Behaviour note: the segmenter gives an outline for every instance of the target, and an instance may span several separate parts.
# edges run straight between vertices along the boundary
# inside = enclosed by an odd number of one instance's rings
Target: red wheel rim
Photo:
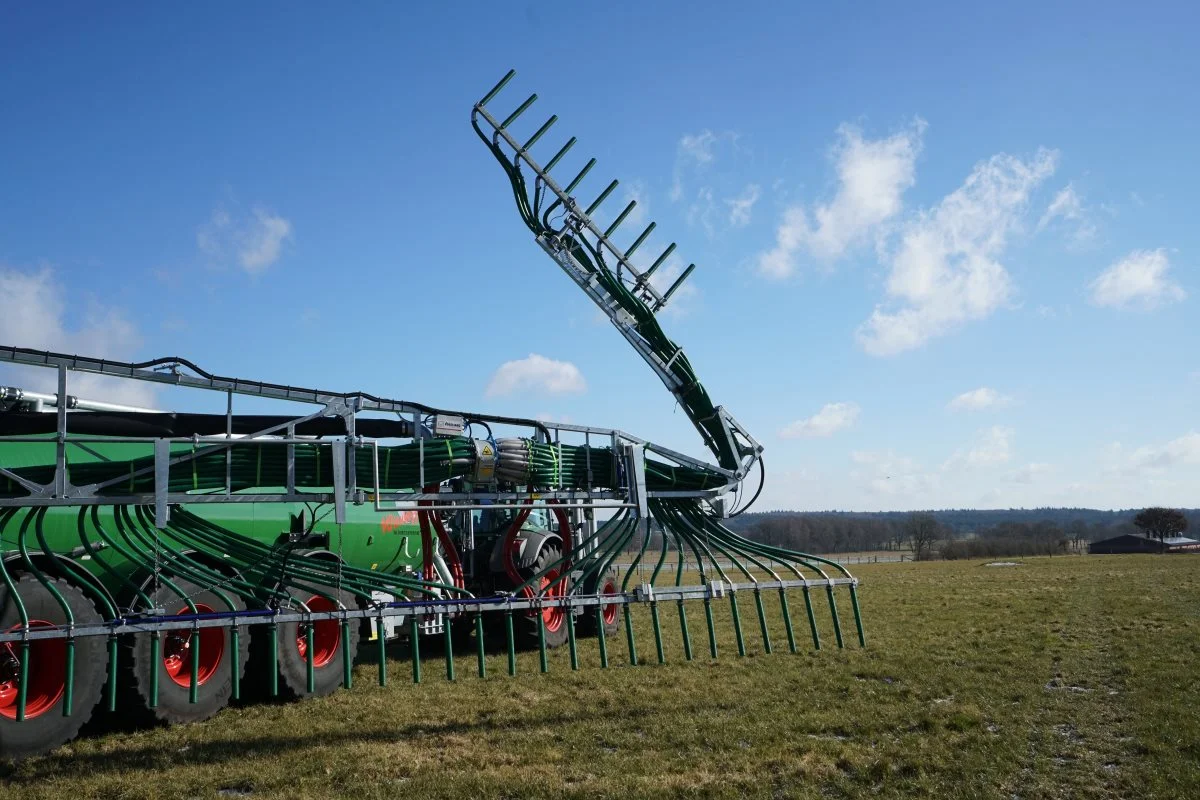
[[[542,608],[542,614],[543,624],[547,632],[556,633],[563,625],[565,618],[564,608],[560,606]],[[543,593],[557,580],[560,572],[556,569],[552,569],[541,578],[540,587]],[[546,596],[551,597],[560,597],[562,584],[559,584],[550,589]]]
[[[327,665],[336,657],[340,644],[340,627],[337,620],[330,619],[312,622],[313,636],[313,666],[319,668]],[[339,610],[337,603],[325,596],[313,596],[305,604],[310,612],[326,612]],[[304,626],[300,625],[297,630],[297,648],[301,658],[307,659],[307,641]]]
[[[198,632],[187,630],[168,631],[163,641],[162,650],[162,664],[169,678],[180,687],[190,687],[192,671],[192,641]],[[225,632],[222,628],[211,627],[198,630],[200,653],[196,684],[203,686],[216,672],[225,654]],[[194,612],[188,607],[177,610],[176,615],[215,613],[209,605],[196,603]]]
[[[604,604],[602,610],[602,616],[606,625],[616,624],[618,612],[618,607],[616,603]],[[615,583],[610,579],[606,579],[601,594],[608,596],[617,594]]]
[[[26,695],[25,720],[37,717],[53,708],[65,693],[66,639],[41,639],[29,641],[28,685]],[[7,642],[0,646],[0,716],[13,720],[17,719],[20,668],[19,661],[21,646],[19,642]],[[59,627],[54,624],[43,620],[30,620],[29,627],[33,629]],[[22,627],[18,625],[9,629],[9,633],[18,632]]]

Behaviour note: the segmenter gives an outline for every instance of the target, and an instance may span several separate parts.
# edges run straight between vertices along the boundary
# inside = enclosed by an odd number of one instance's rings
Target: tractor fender
[[[561,537],[555,532],[543,530],[531,530],[522,530],[517,536],[517,540],[520,546],[516,560],[517,569],[527,569],[535,563],[545,544],[550,543],[557,543],[561,546]],[[489,570],[493,573],[506,574],[503,558],[503,547],[504,537],[498,537],[493,547],[489,562]]]

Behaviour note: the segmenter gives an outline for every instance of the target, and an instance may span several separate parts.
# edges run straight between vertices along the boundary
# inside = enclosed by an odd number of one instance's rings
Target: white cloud
[[[505,362],[493,374],[486,389],[486,396],[501,396],[520,392],[537,391],[553,394],[583,393],[586,389],[586,383],[579,369],[572,363],[550,359],[538,354],[530,354],[527,358]]]
[[[745,227],[751,220],[752,209],[760,197],[760,187],[756,184],[749,184],[742,193],[735,197],[723,201],[730,207],[729,220],[730,225],[734,227]]]
[[[963,467],[972,468],[995,466],[1009,461],[1011,457],[1011,444],[1015,431],[1011,428],[1000,426],[995,426],[977,431],[973,444],[965,452],[961,450],[950,457],[944,466],[947,471]]]
[[[1100,274],[1089,286],[1092,303],[1098,306],[1149,310],[1163,304],[1181,301],[1187,296],[1184,289],[1168,277],[1169,260],[1165,250],[1160,248],[1155,250],[1138,250],[1132,252]]]
[[[780,430],[778,435],[785,439],[827,437],[854,424],[860,413],[859,405],[851,402],[827,403],[819,412],[811,417],[792,422]]]
[[[1054,172],[1058,153],[1042,149],[1029,162],[1001,153],[977,165],[961,187],[904,227],[899,248],[890,262],[887,293],[900,308],[878,307],[858,331],[859,344],[871,355],[887,356],[913,349],[970,321],[986,318],[1010,298],[1011,282],[1007,270],[997,260],[1006,247],[1009,236],[1019,230],[1031,191]]]
[[[1200,465],[1200,433],[1192,432],[1159,446],[1138,448],[1131,456],[1129,463],[1136,470],[1161,470],[1180,465]]]
[[[1001,394],[994,389],[987,387],[981,387],[956,396],[948,403],[947,408],[952,411],[976,411],[1006,406],[1011,402],[1011,398]]]
[[[723,139],[736,142],[737,134],[732,132],[716,133],[706,129],[697,134],[686,134],[678,141],[673,182],[669,197],[673,203],[681,200],[684,194],[684,174],[706,169],[716,161],[716,147]]]
[[[1083,205],[1083,200],[1072,184],[1068,184],[1056,194],[1039,221],[1037,227],[1040,232],[1058,219],[1075,224],[1072,235],[1072,241],[1078,245],[1086,244],[1096,236],[1097,229]]]
[[[686,219],[689,226],[701,225],[710,239],[715,235],[715,214],[716,210],[713,190],[709,187],[703,187],[698,190],[695,200],[689,205],[686,214]]]
[[[1007,479],[1010,483],[1027,484],[1033,484],[1051,471],[1051,465],[1039,462],[1032,462],[1015,470],[1008,474]]]
[[[938,488],[940,481],[938,476],[927,471],[915,460],[889,451],[884,452],[866,451],[855,451],[851,453],[851,461],[858,466],[849,473],[850,480],[858,482],[875,495],[904,498],[904,502],[911,504],[914,499],[924,496]],[[894,501],[888,501],[888,507],[894,507]]]
[[[27,271],[0,266],[0,342],[20,347],[120,360],[132,360],[143,342],[135,326],[119,311],[96,302],[67,297],[62,283],[50,268]],[[90,399],[135,406],[153,407],[155,394],[151,384],[80,373],[68,373],[68,394]],[[0,382],[33,391],[57,393],[57,376],[53,370],[30,367],[4,367]]]
[[[811,222],[808,213],[801,205],[787,209],[777,230],[775,247],[759,256],[758,271],[767,278],[780,279],[790,276],[796,270],[796,257],[802,248],[818,259],[830,261],[842,256],[849,248],[863,240],[880,225],[902,211],[902,194],[915,183],[915,161],[921,150],[925,121],[917,119],[910,128],[885,139],[865,140],[860,129],[844,124],[837,130],[840,138],[832,153],[838,175],[838,192],[828,204],[818,204],[813,209]]]
[[[197,231],[197,245],[201,251],[218,261],[233,259],[249,274],[259,274],[276,262],[280,256],[283,245],[292,237],[292,225],[286,218],[257,207],[250,217],[235,219],[224,209],[215,210],[210,220]]]

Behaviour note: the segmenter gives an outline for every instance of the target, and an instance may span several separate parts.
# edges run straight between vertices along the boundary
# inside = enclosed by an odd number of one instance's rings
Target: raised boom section
[[[510,127],[538,98],[534,94],[500,122],[486,108],[516,73],[512,70],[475,105],[472,112],[472,125],[509,176],[520,215],[540,246],[571,279],[595,303],[676,398],[721,466],[740,481],[761,458],[762,447],[722,406],[715,406],[694,372],[682,348],[666,335],[656,317],[695,268],[691,263],[663,293],[652,281],[657,270],[669,259],[676,246],[674,242],[643,272],[630,259],[657,226],[652,221],[627,249],[617,247],[612,235],[637,205],[633,200],[603,230],[593,215],[619,184],[615,179],[585,208],[572,195],[595,164],[592,158],[564,188],[549,173],[576,143],[574,136],[543,166],[531,156],[531,149],[558,119],[553,115],[524,143],[515,138]],[[531,193],[521,169],[528,168],[535,176]]]

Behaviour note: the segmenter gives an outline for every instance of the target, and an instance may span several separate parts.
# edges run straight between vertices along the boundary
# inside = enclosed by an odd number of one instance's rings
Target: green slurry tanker
[[[684,660],[718,656],[713,604],[728,603],[739,656],[751,634],[771,653],[774,638],[793,652],[822,646],[816,615],[829,614],[838,648],[845,645],[836,595],[846,593],[859,646],[866,646],[854,578],[835,562],[743,539],[722,523],[754,502],[766,478],[761,446],[723,407],[714,405],[680,346],[666,336],[657,317],[695,265],[664,290],[653,279],[676,245],[651,260],[634,259],[656,224],[630,239],[617,230],[636,205],[631,202],[602,229],[593,216],[618,184],[613,180],[587,206],[575,199],[596,160],[589,160],[563,185],[551,172],[566,170],[573,136],[542,165],[531,151],[558,119],[524,128],[534,94],[500,120],[487,107],[514,76],[511,72],[472,108],[472,125],[510,180],[520,217],[544,252],[600,309],[667,387],[694,425],[715,464],[688,456],[619,430],[441,409],[361,392],[336,392],[216,375],[178,356],[134,363],[0,345],[0,362],[42,369],[58,391],[0,388],[0,761],[44,753],[74,737],[89,718],[111,713],[167,724],[206,719],[238,699],[321,695],[352,686],[355,661],[375,663],[380,684],[388,680],[387,642],[405,638],[413,682],[422,681],[421,640],[439,636],[446,679],[457,679],[456,663],[467,657],[480,680],[488,677],[488,646],[507,654],[507,674],[516,675],[518,648],[536,649],[544,673],[550,648],[566,647],[574,670],[588,635],[607,669],[621,633],[629,665],[640,663],[631,605],[648,605],[656,659],[664,662],[661,614],[677,614]],[[79,373],[174,387],[194,397],[185,413],[124,406],[70,393]],[[249,396],[257,410],[277,403],[276,414],[245,413],[235,406]],[[765,608],[777,602],[784,629],[770,631]],[[748,477],[757,485],[748,502],[738,504]],[[703,622],[689,621],[688,608],[699,608]]]

